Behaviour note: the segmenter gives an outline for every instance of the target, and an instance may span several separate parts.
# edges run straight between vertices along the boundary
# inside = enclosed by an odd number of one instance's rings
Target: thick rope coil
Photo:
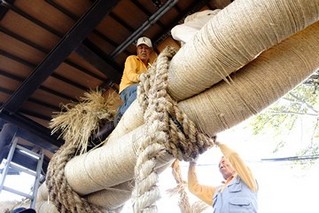
[[[178,108],[177,102],[173,100],[167,91],[168,81],[168,69],[171,58],[176,54],[177,50],[172,47],[166,47],[159,56],[156,63],[149,69],[149,71],[141,76],[141,82],[138,88],[138,100],[144,112],[144,119],[148,130],[152,130],[152,128],[158,121],[162,126],[160,127],[164,130],[164,134],[167,134],[168,140],[164,140],[163,146],[175,157],[180,160],[190,161],[196,158],[200,154],[204,152],[214,144],[214,139],[202,133],[191,120],[188,119],[187,115]]]
[[[98,90],[83,94],[86,95],[81,98],[81,102],[75,105],[67,105],[63,106],[66,110],[51,120],[50,126],[53,130],[52,133],[61,130],[61,135],[65,141],[65,143],[55,154],[52,158],[49,165],[46,182],[49,194],[50,201],[52,201],[59,212],[85,213],[83,212],[94,213],[105,212],[98,207],[90,203],[72,190],[66,179],[64,172],[65,167],[68,161],[75,156],[82,153],[87,152],[87,149],[90,136],[95,130],[99,128],[99,123],[102,119],[111,120],[115,113],[112,107],[114,100],[113,96],[111,95],[107,98],[103,97],[102,92]]]
[[[105,212],[98,207],[90,203],[85,199],[72,190],[65,177],[64,173],[64,169],[68,161],[75,156],[78,148],[73,144],[64,144],[57,152],[53,157],[50,162],[48,169],[47,177],[46,182],[48,190],[49,196],[50,201],[52,201],[60,213],[95,213],[100,213]]]
[[[199,131],[193,122],[187,118],[186,114],[179,110],[176,102],[170,96],[167,91],[168,81],[168,73],[169,63],[173,56],[176,54],[177,50],[171,47],[167,47],[162,52],[157,59],[156,63],[146,73],[141,76],[141,82],[138,88],[138,100],[144,112],[144,118],[146,126],[146,137],[137,153],[138,158],[135,168],[135,187],[133,191],[134,212],[157,212],[157,208],[154,203],[158,200],[160,196],[157,184],[158,179],[158,175],[155,170],[156,160],[157,156],[162,152],[166,151],[170,153],[176,158],[180,160],[190,161],[205,151],[214,144],[214,140]]]

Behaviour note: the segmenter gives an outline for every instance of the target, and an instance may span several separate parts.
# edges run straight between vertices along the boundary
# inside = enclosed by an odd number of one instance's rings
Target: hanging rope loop
[[[190,161],[196,158],[210,147],[214,145],[214,139],[207,136],[197,129],[195,124],[178,108],[177,102],[172,99],[167,90],[168,86],[168,70],[170,61],[177,51],[177,50],[171,47],[166,47],[158,57],[156,62],[146,73],[141,76],[141,81],[138,88],[138,100],[143,110],[146,129],[146,135],[145,140],[141,143],[137,154],[138,158],[135,168],[135,186],[133,192],[134,212],[157,212],[157,208],[155,202],[160,198],[158,186],[157,187],[158,175],[155,168],[157,156],[164,150],[171,154],[176,158],[180,160]]]

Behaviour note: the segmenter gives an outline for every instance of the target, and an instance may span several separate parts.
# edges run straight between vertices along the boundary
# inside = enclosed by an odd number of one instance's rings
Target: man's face
[[[219,163],[219,169],[221,173],[225,180],[227,179],[235,173],[235,171],[227,158],[223,157],[222,157]]]
[[[144,62],[146,61],[147,63],[150,58],[151,52],[151,48],[144,44],[140,44],[142,45],[137,46],[137,56]]]

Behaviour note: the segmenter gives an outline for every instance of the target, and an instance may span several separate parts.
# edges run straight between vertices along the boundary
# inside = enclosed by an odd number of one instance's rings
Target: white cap
[[[136,46],[138,46],[142,44],[144,44],[151,48],[152,48],[152,43],[150,39],[146,37],[140,37],[137,41]]]

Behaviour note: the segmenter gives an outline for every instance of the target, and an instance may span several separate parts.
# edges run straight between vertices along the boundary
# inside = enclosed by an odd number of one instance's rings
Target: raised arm
[[[198,181],[196,171],[196,164],[195,162],[191,162],[189,163],[188,178],[188,187],[191,193],[193,194],[206,203],[210,205],[212,205],[213,200],[213,196],[216,191],[216,187],[203,185],[199,184]]]
[[[258,190],[258,186],[256,180],[253,175],[250,169],[241,158],[238,154],[238,153],[233,150],[226,145],[224,144],[218,144],[219,147],[224,156],[228,159],[237,173],[244,182],[251,190],[256,191]]]

